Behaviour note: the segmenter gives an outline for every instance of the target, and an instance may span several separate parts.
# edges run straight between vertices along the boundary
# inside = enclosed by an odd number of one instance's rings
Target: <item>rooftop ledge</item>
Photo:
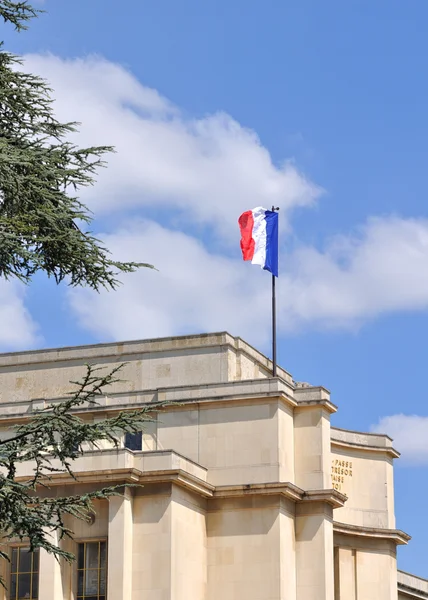
[[[397,574],[398,589],[400,593],[411,598],[415,598],[428,599],[428,580],[402,571],[398,571]]]
[[[307,409],[316,405],[322,405],[329,413],[336,412],[336,407],[327,398],[324,388],[311,388],[312,392],[310,398],[297,394],[293,395],[293,391],[288,383],[279,378],[244,380],[219,383],[189,385],[159,388],[150,390],[121,392],[102,397],[97,399],[97,406],[89,405],[80,409],[78,413],[101,412],[133,409],[152,403],[169,403],[168,410],[191,404],[219,404],[223,402],[244,402],[256,399],[280,399],[294,408]],[[38,411],[63,400],[63,397],[49,399],[33,399],[29,401],[12,401],[0,402],[0,423],[14,422],[19,419],[25,419]]]
[[[245,353],[266,369],[272,371],[272,361],[259,351],[241,338],[233,336],[227,332],[210,333],[178,336],[96,344],[71,347],[65,347],[7,353],[0,353],[0,367],[11,367],[62,361],[74,361],[95,362],[116,357],[118,361],[126,361],[128,357],[138,354],[186,350],[227,346],[236,351]],[[284,369],[278,366],[278,376],[293,385],[292,376]]]
[[[392,443],[393,440],[388,435],[375,433],[368,433],[331,427],[331,443],[332,447],[350,448],[370,451],[374,452],[385,453],[393,458],[398,458],[401,454],[393,448]]]

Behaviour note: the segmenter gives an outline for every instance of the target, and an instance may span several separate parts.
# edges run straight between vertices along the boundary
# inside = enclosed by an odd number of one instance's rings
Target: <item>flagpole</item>
[[[277,353],[276,332],[276,294],[275,281],[275,277],[276,276],[272,275],[272,350],[273,372],[273,377],[277,377]]]
[[[272,274],[272,349],[273,377],[277,377],[277,351],[276,318],[276,288],[275,275]],[[275,212],[279,211],[279,207],[272,206],[272,211]]]

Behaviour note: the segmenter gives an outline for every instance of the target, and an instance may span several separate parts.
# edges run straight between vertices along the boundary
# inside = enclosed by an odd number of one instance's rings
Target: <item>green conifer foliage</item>
[[[24,72],[21,59],[5,50],[0,43],[0,279],[17,278],[28,283],[36,272],[42,271],[58,283],[64,280],[72,286],[86,285],[96,290],[116,288],[119,273],[131,272],[142,266],[152,266],[142,263],[112,261],[106,248],[84,228],[91,222],[90,212],[78,199],[78,189],[93,184],[95,175],[110,147],[79,148],[68,141],[69,134],[76,130],[76,123],[59,123],[54,116],[51,93],[47,83],[37,76]],[[92,501],[120,493],[122,488],[109,488],[70,497],[59,497],[49,491],[59,473],[74,477],[72,466],[84,447],[105,440],[117,447],[124,432],[140,431],[159,406],[118,413],[112,418],[97,422],[82,416],[92,408],[96,410],[97,398],[105,394],[105,388],[117,381],[117,368],[107,374],[93,366],[88,366],[84,377],[69,397],[53,404],[38,412],[27,414],[24,422],[0,442],[0,538],[5,542],[11,539],[25,541],[32,550],[43,548],[57,557],[72,560],[73,556],[52,541],[51,533],[55,532],[59,539],[72,535],[66,516],[85,520],[91,517]],[[0,0],[0,17],[19,32],[27,28],[27,23],[40,12],[25,1]],[[31,478],[19,478],[19,467],[23,462],[33,466]],[[4,545],[0,557],[9,561],[7,549]]]
[[[75,389],[67,399],[50,404],[44,409],[34,413],[23,423],[19,425],[0,442],[0,534],[3,538],[3,544],[12,539],[28,543],[31,549],[41,548],[67,560],[72,560],[74,556],[52,541],[52,532],[60,542],[64,537],[72,538],[73,532],[66,520],[67,516],[89,521],[93,512],[93,499],[105,499],[122,491],[123,485],[116,487],[107,487],[80,495],[60,497],[49,493],[55,483],[55,477],[61,474],[76,479],[72,469],[72,462],[83,454],[84,446],[97,448],[102,441],[108,441],[112,447],[117,447],[124,432],[142,431],[147,422],[153,421],[153,415],[162,408],[162,404],[146,406],[136,410],[118,412],[114,417],[98,421],[83,416],[91,409],[96,411],[99,397],[105,397],[107,387],[119,381],[117,375],[122,365],[106,373],[98,367],[88,365],[83,381],[73,382]],[[26,474],[31,468],[32,476],[19,476],[19,466],[24,463]],[[9,560],[7,549],[0,550],[0,558]]]
[[[0,48],[0,277],[8,278],[16,277],[27,283],[37,271],[42,271],[58,283],[65,280],[72,286],[86,285],[96,290],[103,288],[111,289],[117,286],[119,273],[133,271],[142,266],[151,267],[144,263],[113,261],[107,248],[85,229],[93,218],[86,206],[80,202],[76,193],[83,187],[93,185],[96,171],[104,165],[103,156],[112,151],[111,147],[80,148],[68,141],[69,133],[76,131],[76,123],[60,123],[54,116],[50,87],[42,78],[22,71],[22,60]],[[14,2],[10,0],[0,0],[0,16],[20,31],[37,12],[28,2]]]

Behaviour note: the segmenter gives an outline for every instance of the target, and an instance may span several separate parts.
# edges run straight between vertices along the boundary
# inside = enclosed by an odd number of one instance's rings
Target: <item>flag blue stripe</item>
[[[278,213],[274,211],[266,210],[266,234],[267,238],[266,257],[264,269],[270,272],[275,276],[278,277]]]

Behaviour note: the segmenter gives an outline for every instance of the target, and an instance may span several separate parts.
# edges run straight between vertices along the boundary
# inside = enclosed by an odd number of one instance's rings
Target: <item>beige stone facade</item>
[[[89,450],[75,462],[76,483],[64,475],[56,477],[52,493],[65,494],[96,488],[112,483],[140,483],[144,486],[129,488],[123,496],[98,503],[93,524],[72,523],[76,541],[67,546],[81,557],[74,565],[60,564],[41,551],[38,564],[32,562],[31,581],[37,580],[39,591],[32,597],[42,600],[76,600],[80,598],[119,600],[365,600],[428,599],[428,582],[396,570],[396,546],[407,543],[410,537],[397,528],[394,515],[393,460],[399,456],[388,436],[340,430],[330,426],[330,417],[336,410],[326,389],[297,383],[281,368],[276,379],[270,378],[270,361],[240,339],[223,333],[0,355],[0,436],[8,437],[11,425],[50,403],[60,401],[70,389],[69,381],[81,378],[86,362],[110,367],[126,361],[121,382],[114,385],[98,407],[82,410],[85,418],[96,419],[159,400],[172,402],[143,433],[139,448]],[[10,544],[14,562],[25,559],[25,549]],[[20,566],[3,567],[7,581]],[[1,591],[0,600],[21,597]],[[24,464],[18,475],[24,477],[31,467]]]

